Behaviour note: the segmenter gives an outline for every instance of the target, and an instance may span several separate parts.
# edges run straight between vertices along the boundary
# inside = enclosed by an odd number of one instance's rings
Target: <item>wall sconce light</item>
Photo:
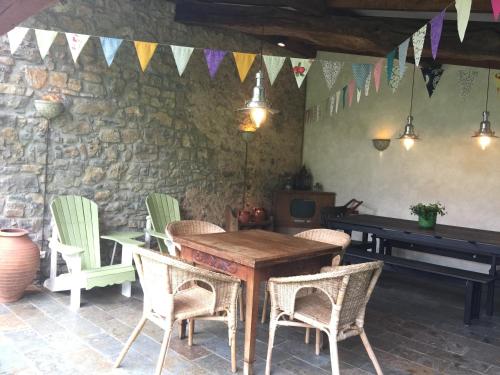
[[[390,143],[390,139],[372,139],[373,146],[379,151],[381,151],[381,152],[385,150],[389,147]]]

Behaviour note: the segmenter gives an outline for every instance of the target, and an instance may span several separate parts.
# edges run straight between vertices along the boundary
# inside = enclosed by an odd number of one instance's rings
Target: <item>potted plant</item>
[[[35,100],[35,107],[38,113],[42,116],[50,120],[51,119],[56,117],[61,114],[64,108],[63,106],[62,99],[61,95],[56,93],[51,93],[43,96],[42,99]]]
[[[441,217],[446,214],[445,210],[445,206],[439,202],[435,202],[437,203],[427,204],[419,203],[415,205],[410,206],[410,210],[412,215],[418,215],[418,219],[419,227],[426,229],[430,229],[434,228],[438,213]]]

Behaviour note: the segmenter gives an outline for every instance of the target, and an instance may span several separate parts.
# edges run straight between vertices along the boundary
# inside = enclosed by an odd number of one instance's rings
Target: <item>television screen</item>
[[[295,219],[299,219],[293,221],[299,221],[306,222],[311,219],[314,215],[316,210],[316,202],[312,200],[300,199],[293,199],[290,203],[290,215]]]

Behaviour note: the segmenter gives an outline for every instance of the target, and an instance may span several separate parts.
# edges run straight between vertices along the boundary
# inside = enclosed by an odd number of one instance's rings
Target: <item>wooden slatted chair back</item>
[[[68,196],[59,196],[53,200],[50,207],[52,215],[58,234],[60,242],[66,245],[75,246],[84,250],[81,256],[82,266],[82,270],[98,268],[101,266],[100,255],[98,208],[96,203],[86,198],[79,196],[70,195]]]
[[[170,222],[180,220],[180,213],[178,200],[166,194],[158,193],[150,193],[146,199],[146,204],[149,216],[150,216],[153,229],[155,232],[165,233],[166,227]],[[165,245],[164,241],[158,241],[159,246],[161,251],[164,253],[168,252],[167,246]]]

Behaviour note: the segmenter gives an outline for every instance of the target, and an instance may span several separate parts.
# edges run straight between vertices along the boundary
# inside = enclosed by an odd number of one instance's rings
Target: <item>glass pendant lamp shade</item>
[[[472,137],[477,139],[480,147],[483,151],[489,146],[493,138],[498,138],[495,133],[491,128],[491,124],[489,120],[488,103],[489,95],[490,73],[490,67],[488,70],[488,77],[486,97],[486,108],[482,114],[483,118],[480,124],[479,130],[477,132],[476,131]]]
[[[246,102],[244,107],[238,110],[244,111],[248,111],[251,119],[254,124],[258,128],[266,121],[268,113],[273,114],[277,113],[277,111],[272,109],[266,100],[265,91],[263,84],[263,76],[261,71],[259,70],[256,75],[256,84],[253,89],[252,98]]]

